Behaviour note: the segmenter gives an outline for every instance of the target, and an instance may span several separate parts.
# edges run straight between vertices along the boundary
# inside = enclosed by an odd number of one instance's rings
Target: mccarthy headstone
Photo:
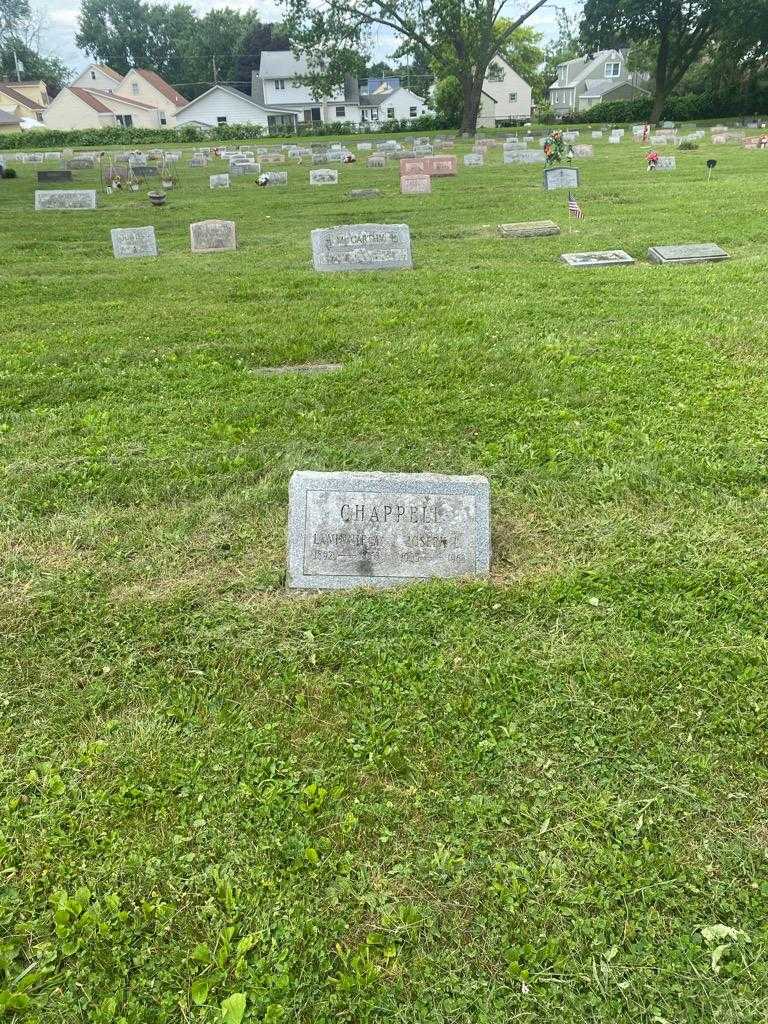
[[[409,227],[405,224],[358,224],[354,225],[343,225],[325,229],[316,229],[311,232],[311,240],[314,269],[321,272],[391,270],[412,269],[411,243]]]

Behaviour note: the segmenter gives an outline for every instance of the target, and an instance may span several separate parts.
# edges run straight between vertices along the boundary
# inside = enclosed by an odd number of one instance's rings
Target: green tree
[[[557,34],[553,40],[544,48],[544,64],[540,74],[540,87],[542,95],[542,99],[546,98],[546,93],[548,89],[557,78],[557,69],[558,65],[581,55],[583,49],[580,41],[578,21],[577,16],[572,16],[563,8],[557,8],[556,20]]]
[[[741,5],[736,19],[733,0],[586,0],[581,28],[582,38],[590,48],[632,45],[652,72],[654,83],[654,97],[650,120],[658,121],[665,101],[689,69],[714,42],[729,35],[738,40],[738,48],[744,52],[757,42],[749,33],[755,29],[734,31],[733,23],[741,21]],[[745,6],[751,9],[750,27],[761,24],[768,0],[744,0]]]
[[[232,84],[239,82],[241,72],[238,68],[240,54],[249,35],[254,31],[258,20],[254,10],[241,12],[225,7],[213,9],[197,20],[192,31],[184,40],[182,50],[184,73],[187,82],[192,83],[215,81]]]
[[[463,95],[460,83],[453,75],[442,79],[436,84],[434,92],[434,104],[435,112],[442,118],[452,125],[458,126],[461,122],[463,114]]]
[[[327,92],[341,84],[342,62],[333,58],[344,50],[355,51],[365,44],[373,27],[382,26],[402,38],[405,47],[419,46],[428,57],[438,78],[455,77],[459,83],[463,97],[462,131],[475,133],[486,71],[493,58],[506,44],[516,29],[548,1],[538,0],[500,33],[495,30],[501,8],[492,0],[434,0],[426,5],[420,0],[283,0],[286,9],[288,29],[295,46],[309,58],[313,88],[318,92]]]
[[[24,78],[31,80],[43,80],[50,95],[54,97],[72,77],[71,69],[56,58],[43,56],[20,39],[9,36],[0,45],[0,79],[15,80],[17,63]]]
[[[147,68],[153,70],[174,84],[184,79],[184,48],[188,40],[193,40],[197,21],[191,6],[183,4],[171,6],[160,4],[152,5],[141,0],[82,0],[75,43],[91,57],[123,74],[132,68]]]

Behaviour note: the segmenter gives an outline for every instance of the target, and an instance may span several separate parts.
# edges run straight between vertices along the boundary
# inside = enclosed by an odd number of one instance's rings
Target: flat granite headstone
[[[673,156],[660,156],[655,169],[657,171],[671,171],[676,169],[676,158]]]
[[[354,225],[342,225],[326,229],[316,229],[311,232],[311,240],[314,269],[321,272],[413,269],[409,226],[405,224],[359,224]]]
[[[554,222],[550,220],[541,220],[543,221],[524,222],[508,224],[499,224],[498,229],[501,236],[506,238],[523,237],[532,237],[560,235],[560,227]]]
[[[230,176],[236,177],[243,176],[248,176],[257,177],[261,171],[261,167],[260,163],[253,161],[243,161],[230,164],[229,172]]]
[[[401,175],[400,180],[401,190],[401,194],[427,194],[431,193],[431,179],[429,175],[413,174]]]
[[[269,171],[265,173],[263,177],[265,177],[269,186],[287,186],[288,182],[288,173],[286,172]]]
[[[533,164],[546,162],[546,157],[543,151],[539,150],[515,149],[508,150],[506,148],[503,152],[503,164]]]
[[[571,267],[579,268],[588,267],[602,267],[633,264],[635,261],[627,252],[620,250],[608,251],[582,252],[561,254],[561,259]]]
[[[231,221],[213,219],[190,224],[190,230],[191,248],[192,252],[205,253],[220,251],[229,251],[236,250],[237,246],[236,228],[235,223]]]
[[[486,477],[417,474],[296,471],[289,483],[289,504],[287,586],[291,589],[340,589],[356,587],[388,587],[431,578],[476,577],[488,574],[490,562],[490,486]]]
[[[74,179],[71,170],[49,170],[47,171],[37,171],[37,180],[38,184],[51,183],[59,183],[70,182]]]
[[[230,178],[228,173],[209,175],[209,186],[211,189],[220,188],[229,188],[230,184]]]
[[[484,166],[484,158],[482,153],[477,152],[463,155],[463,165],[469,167],[480,166]]]
[[[701,244],[671,245],[656,246],[648,249],[648,256],[650,262],[657,264],[683,264],[705,262],[719,262],[730,258],[729,254],[716,244],[708,243]]]
[[[69,158],[67,164],[67,169],[71,169],[75,170],[80,169],[88,169],[96,167],[96,158],[89,156],[82,156]]]
[[[111,236],[114,258],[156,257],[158,253],[154,226],[134,228],[119,228],[111,229]]]
[[[578,144],[573,146],[573,154],[575,158],[592,158],[594,155],[594,147],[589,144]]]
[[[329,185],[338,185],[338,170],[323,169],[321,170],[311,170],[309,173],[309,184],[314,186]]]
[[[579,170],[575,168],[561,168],[549,168],[544,171],[544,189],[549,190],[569,188],[568,189],[579,187],[580,182],[580,177]]]
[[[144,178],[157,176],[159,172],[158,168],[154,166],[146,164],[142,164],[130,163],[130,170],[134,177],[140,177]]]
[[[367,159],[366,164],[368,168],[386,168],[386,158],[383,156],[379,156],[375,155]]]
[[[35,210],[91,210],[96,209],[96,190],[35,190]]]
[[[294,374],[303,375],[319,375],[329,373],[337,372],[343,369],[343,364],[339,363],[316,363],[314,364],[289,364],[281,366],[271,367],[262,367],[258,368],[253,371],[256,375],[268,377],[277,376],[282,376]]]
[[[349,192],[349,197],[353,199],[364,199],[377,198],[382,195],[381,190],[373,188],[354,189]]]

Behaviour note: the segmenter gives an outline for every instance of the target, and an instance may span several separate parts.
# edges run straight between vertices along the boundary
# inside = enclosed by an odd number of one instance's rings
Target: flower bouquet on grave
[[[161,180],[163,188],[168,189],[174,188],[177,183],[177,177],[171,173],[163,172]]]
[[[657,151],[653,150],[646,155],[647,167],[647,171],[655,170],[658,166],[659,162],[659,155]]]
[[[263,174],[258,177],[257,181],[258,187],[265,187],[269,185],[269,177],[267,174]]]
[[[556,131],[545,139],[543,150],[546,158],[546,166],[551,167],[557,164],[561,163],[564,147],[562,132]]]
[[[343,164],[350,164],[356,162],[356,157],[352,153],[346,153],[343,159]]]

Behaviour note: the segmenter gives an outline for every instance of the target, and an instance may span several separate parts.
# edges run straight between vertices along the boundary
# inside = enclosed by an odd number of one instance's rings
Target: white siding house
[[[43,112],[43,120],[47,128],[63,130],[110,127],[114,126],[156,128],[160,126],[159,111],[155,107],[107,92],[75,86],[68,86],[63,89]]]
[[[110,92],[115,90],[119,87],[123,76],[105,65],[91,64],[75,79],[69,84],[73,86]]]
[[[249,124],[258,125],[266,129],[276,123],[275,118],[289,117],[292,125],[298,116],[296,110],[290,114],[283,110],[274,110],[256,102],[250,97],[239,91],[226,86],[216,85],[175,113],[177,128],[193,122],[213,126],[224,124]]]
[[[174,126],[177,111],[187,105],[187,99],[154,72],[143,69],[130,69],[122,80],[115,91],[117,95],[142,102],[157,108],[159,112],[158,118],[160,126]]]
[[[481,115],[477,122],[479,127],[493,127],[497,124],[508,121],[530,121],[532,109],[532,88],[510,65],[502,56],[498,55],[489,64],[483,84],[483,90],[493,101],[493,121],[487,112],[484,116],[481,106]]]
[[[412,120],[420,117],[429,112],[429,108],[422,98],[405,87],[401,86],[395,89],[390,89],[382,87],[367,95],[362,96],[360,102],[362,115],[361,121],[366,124],[374,124],[394,120]]]
[[[350,76],[346,78],[344,86],[328,97],[314,98],[309,86],[301,84],[299,79],[309,73],[309,65],[305,58],[296,58],[291,51],[262,51],[258,72],[252,72],[252,99],[276,111],[283,110],[292,116],[297,113],[300,121],[306,124],[345,121],[361,123],[361,107],[358,82]]]

